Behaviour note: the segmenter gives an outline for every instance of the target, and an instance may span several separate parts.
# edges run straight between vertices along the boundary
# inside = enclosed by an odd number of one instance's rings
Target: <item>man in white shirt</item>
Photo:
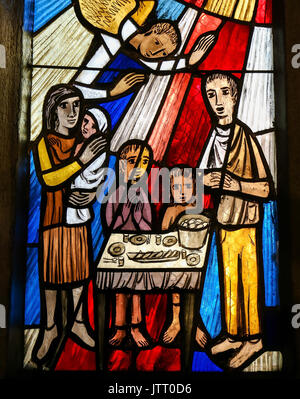
[[[260,261],[260,253],[262,245],[260,231],[263,218],[263,202],[269,199],[274,190],[270,171],[260,145],[248,126],[236,119],[235,113],[237,108],[238,98],[238,83],[231,74],[213,73],[204,78],[203,92],[208,108],[212,111],[213,127],[206,146],[203,151],[199,168],[204,170],[204,185],[210,190],[214,200],[216,212],[216,233],[220,276],[223,317],[223,334],[219,342],[212,346],[211,351],[213,355],[231,350],[237,351],[228,364],[230,368],[235,369],[240,367],[263,349],[262,336],[262,306],[260,292],[260,286],[262,277]],[[195,339],[200,342],[203,334],[199,326]]]

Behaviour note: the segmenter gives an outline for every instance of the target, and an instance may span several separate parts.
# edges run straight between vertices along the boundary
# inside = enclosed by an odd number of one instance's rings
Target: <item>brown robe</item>
[[[234,175],[243,179],[256,180],[265,180],[271,183],[271,175],[259,145],[250,130],[246,127],[239,123],[236,123],[230,149],[226,170]],[[221,198],[217,214],[217,219],[220,224],[225,225],[250,225],[257,224],[260,219],[260,207],[259,202],[254,199],[249,200],[225,193]]]

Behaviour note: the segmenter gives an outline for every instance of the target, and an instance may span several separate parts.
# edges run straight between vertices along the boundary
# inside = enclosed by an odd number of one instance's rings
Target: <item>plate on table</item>
[[[141,245],[145,243],[146,243],[147,239],[148,238],[144,235],[134,235],[129,238],[129,241],[134,245]]]
[[[200,261],[200,257],[199,254],[193,253],[192,253],[186,256],[186,262],[188,266],[194,266],[198,265]]]
[[[117,242],[112,244],[111,244],[108,249],[108,253],[113,256],[118,256],[122,255],[125,251],[125,247],[123,243],[119,242]]]
[[[169,247],[175,245],[177,242],[177,238],[174,236],[167,236],[166,238],[165,236],[162,242],[164,246]]]

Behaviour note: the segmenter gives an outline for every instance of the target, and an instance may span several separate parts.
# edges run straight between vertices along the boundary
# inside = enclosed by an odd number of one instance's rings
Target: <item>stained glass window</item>
[[[278,325],[280,306],[279,283],[276,137],[277,133],[274,79],[274,40],[272,0],[34,0],[27,0],[25,4],[24,27],[31,57],[26,69],[26,78],[30,84],[30,95],[23,100],[29,105],[28,132],[28,216],[24,332],[24,368],[54,370],[169,371],[218,372],[239,370],[245,372],[280,371],[284,362]]]

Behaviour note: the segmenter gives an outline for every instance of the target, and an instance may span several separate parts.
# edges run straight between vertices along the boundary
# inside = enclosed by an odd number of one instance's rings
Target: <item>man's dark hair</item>
[[[141,140],[134,139],[126,142],[121,146],[118,152],[118,158],[121,159],[127,159],[127,156],[128,152],[133,151],[137,151],[135,150],[140,149],[140,151],[142,151],[146,148],[149,152],[150,161],[152,161],[153,157],[153,152],[151,146],[147,143]]]
[[[230,74],[220,73],[213,73],[205,76],[204,81],[204,87],[206,87],[208,83],[209,83],[217,79],[226,79],[229,85],[231,93],[231,96],[235,98],[235,101],[237,101],[238,93],[239,90],[238,85],[236,78],[232,77],[234,76]]]

